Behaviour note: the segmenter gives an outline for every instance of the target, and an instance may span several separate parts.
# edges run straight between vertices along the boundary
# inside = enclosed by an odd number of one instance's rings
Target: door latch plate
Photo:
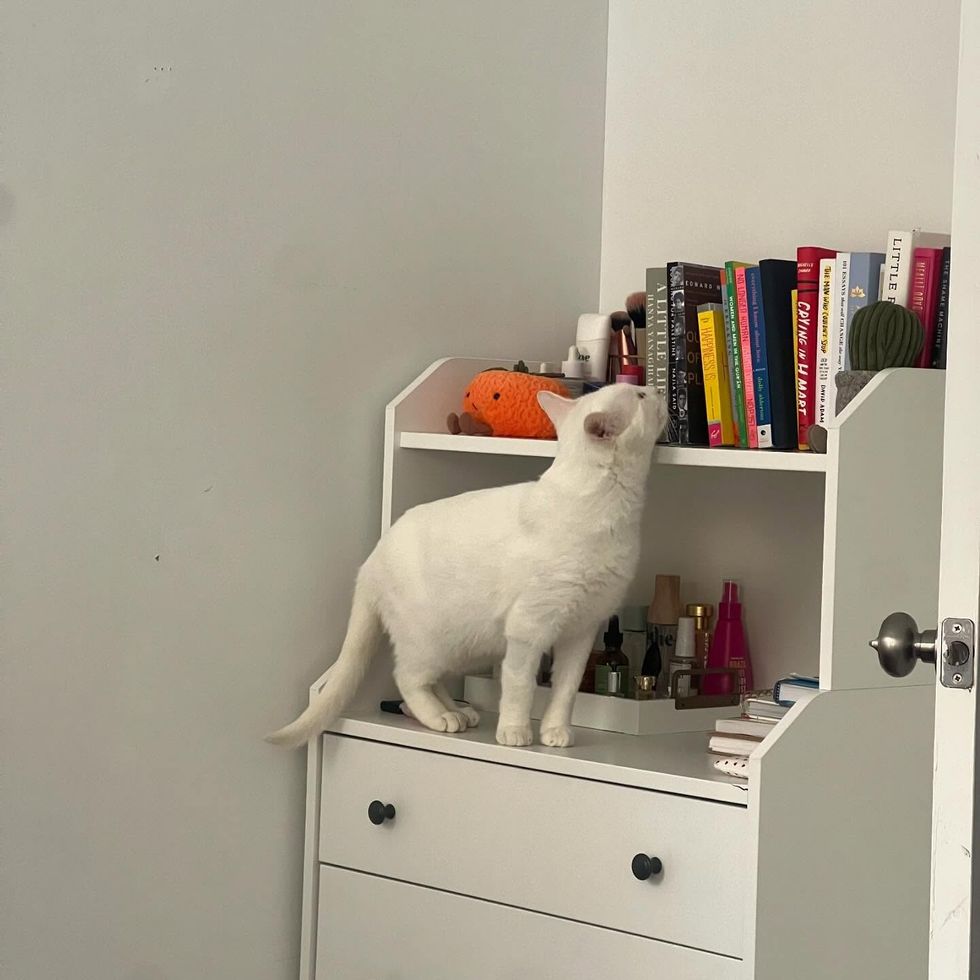
[[[941,682],[944,687],[969,690],[974,686],[975,664],[975,627],[973,622],[967,619],[949,618],[943,621],[940,641],[939,660],[941,667]]]

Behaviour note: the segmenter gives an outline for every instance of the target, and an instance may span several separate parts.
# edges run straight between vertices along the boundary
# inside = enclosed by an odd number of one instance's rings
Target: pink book
[[[743,388],[746,406],[746,425],[749,444],[750,448],[759,448],[755,399],[755,391],[752,362],[752,346],[748,315],[747,299],[744,267],[737,267],[735,271],[735,279],[739,333],[742,357]]]
[[[916,367],[930,367],[935,335],[940,273],[942,262],[942,249],[937,248],[918,247],[914,249],[912,266],[908,308],[918,315],[924,329],[924,343]]]

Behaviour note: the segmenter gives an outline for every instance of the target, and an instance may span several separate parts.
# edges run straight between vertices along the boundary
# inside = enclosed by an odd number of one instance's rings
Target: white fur
[[[359,572],[346,640],[320,691],[296,721],[270,736],[269,741],[296,746],[319,734],[335,720],[358,688],[384,627],[393,643],[395,682],[408,709],[422,724],[437,731],[458,732],[478,723],[477,713],[454,703],[441,683],[446,675],[460,675],[502,659],[502,692],[496,740],[505,745],[531,744],[530,710],[541,653],[554,648],[551,700],[539,727],[542,744],[558,747],[572,745],[571,710],[588,654],[600,625],[621,605],[638,562],[641,514],[652,450],[668,417],[663,398],[651,389],[616,384],[574,401],[541,392],[538,400],[556,426],[560,446],[554,462],[538,481],[472,492],[422,505],[405,513],[384,535]]]

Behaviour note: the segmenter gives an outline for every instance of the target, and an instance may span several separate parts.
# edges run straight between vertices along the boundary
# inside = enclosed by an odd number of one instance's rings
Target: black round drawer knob
[[[659,875],[663,869],[662,861],[659,858],[640,853],[634,856],[631,863],[631,869],[635,878],[642,881],[647,880],[653,876]]]
[[[374,799],[369,805],[368,810],[368,816],[371,823],[375,825],[381,825],[387,820],[394,820],[396,813],[395,808],[393,804],[386,804]]]

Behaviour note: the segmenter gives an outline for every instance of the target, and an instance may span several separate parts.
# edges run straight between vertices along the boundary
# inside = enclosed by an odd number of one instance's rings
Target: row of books
[[[714,767],[725,774],[744,778],[748,776],[748,759],[774,730],[780,721],[795,703],[808,701],[819,693],[819,680],[815,677],[795,674],[776,683],[771,691],[752,693],[743,699],[741,717],[716,720],[714,733],[709,737],[708,751],[714,758]]]
[[[757,264],[729,261],[723,268],[679,262],[646,270],[646,383],[664,393],[670,410],[669,441],[687,445],[806,450],[810,425],[828,423],[834,416],[837,372],[850,368],[846,333],[857,310],[881,298],[907,307],[918,315],[925,329],[925,343],[918,367],[944,367],[949,273],[949,235],[894,231],[889,234],[886,253],[844,252],[813,246],[799,247],[796,260],[764,259]]]

